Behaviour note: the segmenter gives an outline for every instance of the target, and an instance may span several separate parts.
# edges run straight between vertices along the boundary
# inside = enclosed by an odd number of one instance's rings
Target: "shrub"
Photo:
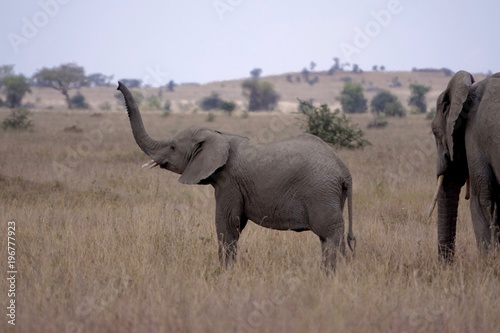
[[[363,93],[363,89],[361,84],[349,82],[346,82],[340,96],[340,104],[341,102],[343,112],[348,113],[363,113],[367,111],[367,101]]]
[[[425,94],[430,91],[431,87],[426,86],[418,84],[410,84],[411,95],[409,99],[408,103],[410,106],[414,106],[419,112],[420,113],[426,113],[427,105],[426,106]]]
[[[219,109],[222,100],[217,93],[213,92],[211,92],[213,93],[209,96],[202,98],[202,99],[199,103],[200,106],[202,110],[207,111],[217,109]]]
[[[89,106],[84,96],[79,92],[77,92],[77,94],[70,98],[70,102],[71,108],[82,109],[89,109]]]
[[[268,110],[272,110],[276,107],[279,100],[279,96],[274,89],[273,85],[270,83],[265,81],[261,81],[257,79],[247,79],[242,83],[243,93],[249,102],[248,107],[248,111]]]
[[[3,78],[2,82],[5,88],[6,99],[6,103],[9,108],[17,108],[21,106],[22,100],[26,93],[31,93],[31,89],[27,80],[23,75],[14,75],[10,76]]]
[[[221,110],[223,110],[226,115],[231,116],[232,112],[236,109],[236,103],[231,101],[226,101],[222,100],[219,106]]]
[[[405,110],[400,102],[397,97],[388,91],[382,90],[375,95],[371,102],[371,110],[378,115],[383,114],[386,116],[396,116],[403,117],[406,115]]]
[[[10,129],[20,131],[30,130],[33,128],[33,124],[29,118],[31,114],[28,110],[20,108],[12,109],[10,116],[4,119],[1,125],[4,131]]]
[[[345,148],[352,149],[361,148],[370,144],[364,137],[364,133],[354,125],[346,118],[345,114],[341,114],[339,109],[337,109],[332,113],[326,103],[317,108],[309,102],[301,101],[299,99],[299,112],[306,116],[306,121],[305,128],[306,132],[317,136],[326,142],[331,144],[339,148]]]

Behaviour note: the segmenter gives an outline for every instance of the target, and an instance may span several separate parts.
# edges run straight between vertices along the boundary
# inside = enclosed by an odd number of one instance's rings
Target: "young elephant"
[[[321,239],[323,267],[335,269],[337,252],[345,253],[343,210],[345,200],[348,200],[349,227],[347,237],[349,247],[354,250],[355,240],[352,229],[352,179],[348,169],[329,145],[315,136],[304,134],[271,144],[257,144],[244,137],[193,126],[179,132],[169,139],[161,141],[152,140],[146,132],[137,106],[127,87],[120,82],[118,88],[124,96],[134,137],[138,146],[153,160],[144,166],[163,168],[181,175],[179,181],[185,184],[210,184],[215,188],[216,210],[216,230],[219,243],[219,258],[222,264],[228,265],[235,258],[239,236],[249,220],[264,227],[280,230],[313,231]]]

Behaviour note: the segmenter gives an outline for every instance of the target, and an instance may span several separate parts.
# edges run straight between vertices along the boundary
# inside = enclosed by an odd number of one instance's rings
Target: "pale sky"
[[[332,57],[339,57],[342,62],[358,63],[363,70],[371,70],[373,65],[384,65],[388,71],[410,70],[414,67],[446,67],[456,71],[462,69],[472,72],[500,71],[500,2],[496,0],[420,0],[347,1],[317,0],[304,1],[288,0],[194,0],[190,1],[148,0],[35,0],[13,1],[3,0],[0,6],[0,64],[14,64],[16,72],[31,76],[37,69],[73,62],[84,67],[87,74],[98,72],[114,76],[115,81],[122,78],[139,78],[152,85],[164,84],[171,79],[178,83],[195,82],[201,83],[247,77],[253,68],[261,68],[264,76],[299,71],[314,61],[318,70],[327,70],[333,63]]]

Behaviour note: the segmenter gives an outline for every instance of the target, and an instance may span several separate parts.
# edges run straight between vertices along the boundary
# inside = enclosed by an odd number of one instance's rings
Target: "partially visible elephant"
[[[451,79],[445,91],[438,97],[436,112],[432,125],[437,147],[437,170],[438,182],[431,212],[437,200],[438,206],[438,256],[446,262],[454,259],[457,212],[461,188],[466,184],[466,198],[470,197],[471,217],[478,247],[482,254],[500,242],[499,233],[500,222],[498,211],[500,200],[500,72],[476,83],[472,75],[464,71],[459,71]]]
[[[258,144],[245,137],[193,126],[180,131],[169,139],[160,141],[153,140],[146,132],[137,106],[131,94],[125,85],[120,82],[118,88],[124,96],[134,138],[139,146],[152,160],[146,166],[163,168],[181,175],[179,181],[185,184],[209,184],[214,187],[216,206],[216,230],[219,243],[219,258],[222,264],[228,265],[235,258],[238,239],[248,220],[270,229],[299,231],[312,230],[321,240],[323,266],[329,269],[335,269],[337,252],[345,253],[343,210],[346,198],[348,202],[348,217],[349,225],[347,237],[349,247],[354,250],[355,242],[352,227],[352,179],[348,169],[330,146],[315,136],[306,134],[295,136],[279,142],[267,144]]]

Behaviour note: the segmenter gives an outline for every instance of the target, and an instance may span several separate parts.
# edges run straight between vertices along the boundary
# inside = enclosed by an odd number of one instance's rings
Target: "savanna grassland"
[[[125,111],[67,111],[57,106],[50,110],[36,109],[32,117],[35,127],[32,132],[0,132],[0,253],[2,309],[0,332],[39,332],[406,332],[494,332],[500,327],[500,258],[479,258],[468,211],[469,203],[462,198],[459,209],[456,259],[453,265],[442,265],[437,260],[436,217],[428,220],[426,215],[435,187],[435,148],[428,121],[421,114],[391,120],[386,129],[365,130],[372,146],[356,151],[339,150],[339,154],[351,170],[354,183],[354,231],[357,238],[355,257],[340,263],[336,274],[327,277],[320,271],[320,242],[312,232],[298,233],[268,230],[249,222],[240,239],[237,263],[227,271],[219,267],[214,222],[214,203],[212,187],[183,185],[177,182],[178,175],[158,169],[146,170],[140,166],[149,160],[135,144]],[[244,120],[238,113],[230,117],[218,113],[214,122],[206,122],[203,112],[175,112],[166,118],[158,111],[143,113],[146,128],[155,139],[168,136],[185,127],[194,124],[251,137],[261,142],[275,141],[302,131],[299,115],[278,113],[252,114]],[[17,312],[15,328],[7,324],[6,301],[7,223],[16,220]],[[356,115],[350,118],[364,128],[371,115]],[[444,85],[433,85],[432,100]],[[0,121],[9,114],[4,108],[0,113]]]

